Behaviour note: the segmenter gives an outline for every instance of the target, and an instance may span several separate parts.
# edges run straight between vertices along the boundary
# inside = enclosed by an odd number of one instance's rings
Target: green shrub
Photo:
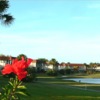
[[[64,69],[60,69],[59,72],[59,74],[64,75],[66,74],[66,70]]]
[[[13,73],[9,73],[11,74],[2,75],[3,77],[8,78],[15,78],[16,75]]]
[[[33,67],[28,67],[27,70],[28,74],[27,77],[22,80],[22,81],[27,82],[31,82],[36,81],[36,69]]]
[[[58,74],[59,73],[55,70],[49,70],[45,73],[47,73],[47,75],[52,76],[57,76]]]
[[[66,74],[70,74],[74,72],[75,71],[73,71],[70,69],[66,69]]]

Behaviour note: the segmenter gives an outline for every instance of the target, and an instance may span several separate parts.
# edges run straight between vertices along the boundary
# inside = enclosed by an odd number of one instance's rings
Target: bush
[[[70,74],[74,72],[70,70],[72,69],[66,69],[66,74]]]
[[[64,75],[66,74],[66,70],[64,69],[60,69],[59,72],[59,74]]]
[[[38,67],[37,72],[38,73],[44,73],[47,72],[43,69],[39,69]]]
[[[15,78],[15,74],[14,73],[10,73],[10,74],[3,75],[3,77],[8,78]]]
[[[58,74],[58,72],[54,70],[49,70],[45,73],[47,73],[47,75],[52,76],[57,76]]]
[[[27,77],[22,80],[22,81],[27,82],[31,82],[36,81],[36,69],[33,67],[28,67],[27,70],[28,74]]]

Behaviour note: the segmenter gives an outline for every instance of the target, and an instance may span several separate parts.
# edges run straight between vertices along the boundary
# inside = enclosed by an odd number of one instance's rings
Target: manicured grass
[[[30,91],[31,96],[29,97],[24,98],[21,100],[34,100],[32,99],[37,100],[90,100],[88,99],[93,100],[100,100],[100,93],[96,92],[91,92],[89,91],[76,89],[67,87],[59,86],[60,85],[49,84],[37,82],[35,83],[27,83],[26,85],[28,89],[29,93]]]
[[[39,77],[38,75],[38,80],[37,82],[29,83],[23,83],[26,85],[28,93],[31,95],[26,97],[21,97],[21,100],[100,100],[100,92],[91,91],[78,89],[77,88],[73,88],[73,86],[78,87],[83,87],[83,89],[84,89],[85,84],[80,83],[72,81],[65,81],[61,79],[63,78],[59,77],[49,77],[45,75],[40,75]],[[6,84],[7,83],[7,79],[2,77],[0,77],[0,88]],[[93,86],[90,86],[90,84],[86,84],[93,89],[97,89]],[[97,86],[96,87],[100,88],[100,86],[95,85]]]

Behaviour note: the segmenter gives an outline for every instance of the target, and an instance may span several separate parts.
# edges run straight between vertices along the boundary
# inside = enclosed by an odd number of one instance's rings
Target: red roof
[[[70,67],[77,66],[84,66],[84,64],[73,63],[67,64],[69,63],[61,63],[60,66],[72,66]]]
[[[66,65],[73,66],[83,66],[85,64],[68,64]]]
[[[7,56],[0,56],[0,60],[8,60],[11,59]]]

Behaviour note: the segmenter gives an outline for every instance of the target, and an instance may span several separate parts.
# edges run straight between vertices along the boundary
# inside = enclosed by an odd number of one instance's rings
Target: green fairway
[[[100,86],[99,85],[94,87],[95,86],[93,85],[91,86],[89,85],[91,84],[87,84],[89,87],[88,86],[87,91],[84,86],[85,84],[80,83],[82,84],[72,81],[63,81],[62,78],[54,77],[42,76],[38,76],[38,80],[36,82],[30,83],[23,83],[26,85],[28,93],[31,95],[26,97],[21,97],[21,100],[100,100],[100,92],[93,91],[89,91],[88,88],[91,87],[93,89],[95,90],[97,88],[94,88],[97,87],[98,87],[100,90]],[[6,85],[7,79],[0,77],[1,78],[0,85],[1,83],[0,87],[4,86],[5,83]],[[78,87],[82,87],[82,89],[78,89]]]
[[[48,84],[42,83],[36,82],[38,83],[30,83],[26,84],[28,88],[29,93],[30,91],[31,96],[29,97],[23,98],[23,100],[34,100],[32,99],[37,100],[90,100],[88,99],[93,100],[100,100],[100,93],[96,92],[92,92],[85,90],[81,90],[67,87],[59,86],[60,85]]]

